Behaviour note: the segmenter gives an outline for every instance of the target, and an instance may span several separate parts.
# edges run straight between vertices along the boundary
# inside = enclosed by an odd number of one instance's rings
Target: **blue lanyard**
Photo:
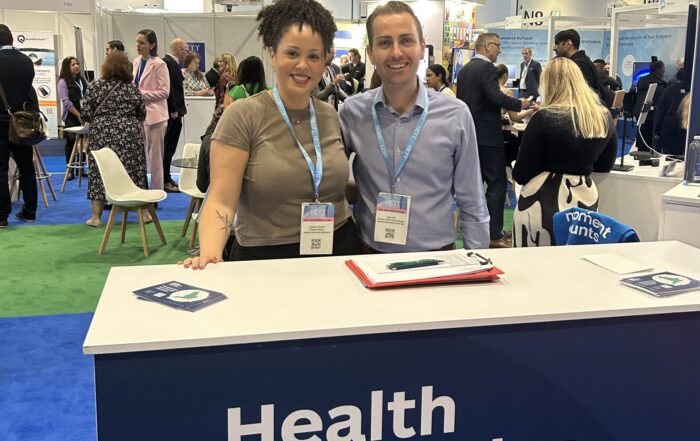
[[[424,126],[427,118],[429,106],[429,101],[427,89],[423,88],[425,103],[424,108],[408,141],[402,157],[401,157],[398,168],[394,170],[393,162],[389,157],[376,110],[376,105],[380,94],[383,94],[383,87],[380,87],[377,92],[373,101],[372,108],[372,118],[376,136],[388,173],[390,182],[391,193],[394,193],[395,185],[398,181],[399,176],[405,166],[414,147],[418,137]]]
[[[278,110],[303,156],[307,163],[307,165],[313,179],[314,193],[315,201],[319,203],[319,190],[323,172],[322,154],[321,149],[319,134],[314,106],[311,98],[309,98],[309,110],[311,130],[313,144],[316,156],[316,164],[315,167],[310,157],[298,139],[278,91],[277,84],[273,89],[273,97]]]
[[[148,60],[142,58],[140,61],[140,65],[138,71],[137,69],[137,74],[135,80],[135,84],[138,89],[140,82],[140,81]]]
[[[77,79],[79,80],[76,80],[77,85],[79,89],[81,98],[83,97],[84,93],[84,88],[82,82],[80,78]]]

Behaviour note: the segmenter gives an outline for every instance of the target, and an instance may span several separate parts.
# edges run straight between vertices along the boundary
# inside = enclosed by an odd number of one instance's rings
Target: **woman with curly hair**
[[[280,0],[260,10],[258,17],[260,36],[269,53],[278,81],[273,90],[235,102],[226,109],[212,137],[211,150],[211,186],[200,219],[200,256],[183,261],[184,266],[199,269],[222,260],[222,252],[235,216],[235,240],[231,253],[231,260],[247,260],[297,257],[310,254],[329,254],[340,255],[357,253],[357,237],[344,192],[348,181],[349,169],[342,142],[338,117],[332,106],[309,96],[323,74],[326,57],[332,46],[336,27],[331,13],[314,0]],[[307,226],[312,222],[300,222],[301,215],[311,213],[316,220],[325,219],[323,230],[315,237],[308,234]]]

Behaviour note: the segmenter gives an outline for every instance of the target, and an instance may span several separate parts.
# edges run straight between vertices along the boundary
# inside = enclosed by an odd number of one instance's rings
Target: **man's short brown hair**
[[[496,40],[500,40],[500,36],[496,33],[481,33],[477,38],[475,45],[475,50],[477,51],[482,48],[486,46],[490,42]]]
[[[374,33],[373,30],[373,22],[378,16],[385,15],[396,15],[405,13],[409,14],[413,18],[418,34],[420,43],[424,42],[423,30],[420,22],[413,10],[409,5],[400,1],[388,1],[387,3],[377,6],[367,19],[366,26],[369,46],[372,47]]]
[[[115,79],[129,83],[133,82],[132,66],[125,52],[116,50],[107,55],[101,67],[101,77],[107,79]]]

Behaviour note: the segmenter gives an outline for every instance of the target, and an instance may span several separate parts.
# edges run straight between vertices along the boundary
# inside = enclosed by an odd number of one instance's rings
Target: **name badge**
[[[387,193],[379,193],[377,198],[375,224],[374,240],[377,242],[406,245],[410,208],[410,196]]]
[[[332,254],[333,246],[334,224],[334,204],[330,203],[302,203],[301,218],[300,251],[300,255],[327,255]]]

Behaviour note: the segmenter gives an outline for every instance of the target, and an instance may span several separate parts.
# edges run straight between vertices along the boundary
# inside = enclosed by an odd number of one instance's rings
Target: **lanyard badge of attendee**
[[[394,164],[388,153],[376,109],[378,98],[384,92],[382,87],[376,93],[372,106],[372,118],[378,145],[386,166],[389,180],[390,193],[380,192],[377,197],[375,221],[374,241],[379,242],[406,245],[410,211],[411,196],[396,194],[395,189],[396,184],[400,183],[400,175],[406,164],[427,119],[429,104],[427,89],[423,87],[424,99],[424,108],[408,141],[397,168],[394,168]]]
[[[322,203],[319,199],[319,192],[323,171],[322,155],[319,132],[313,100],[309,97],[309,112],[312,140],[316,157],[316,164],[314,165],[310,157],[299,140],[288,116],[276,85],[272,92],[276,106],[306,162],[312,178],[314,193],[314,201],[301,203],[300,255],[321,254],[332,254],[333,246],[334,220],[334,203]]]

